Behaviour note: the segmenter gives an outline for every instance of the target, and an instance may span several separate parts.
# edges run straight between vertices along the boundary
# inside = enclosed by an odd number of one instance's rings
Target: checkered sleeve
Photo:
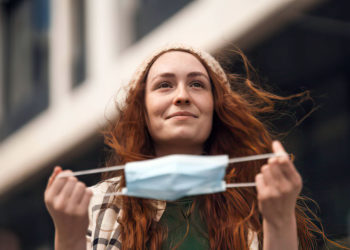
[[[90,202],[89,209],[89,225],[88,230],[86,235],[87,241],[87,249],[98,250],[121,250],[120,230],[120,226],[117,221],[118,216],[121,211],[119,207],[118,207],[112,203],[113,196],[106,196],[103,194],[115,191],[115,184],[119,179],[114,178],[109,180],[102,182],[92,187],[91,188],[94,194]]]

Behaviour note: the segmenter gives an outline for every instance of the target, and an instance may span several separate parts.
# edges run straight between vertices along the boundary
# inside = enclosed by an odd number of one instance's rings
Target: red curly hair
[[[250,80],[236,74],[226,74],[230,88],[222,81],[222,77],[205,62],[200,56],[185,49],[172,49],[190,53],[197,58],[206,68],[211,80],[214,103],[214,110],[213,125],[211,133],[205,144],[205,151],[210,155],[226,154],[230,157],[237,157],[271,152],[272,136],[271,131],[263,121],[257,118],[274,112],[274,104],[296,98],[302,99],[309,97],[307,92],[287,97],[281,97],[266,91],[257,86]],[[206,221],[211,249],[248,249],[250,244],[248,234],[249,230],[257,233],[261,249],[263,236],[262,227],[262,219],[257,208],[257,193],[255,188],[239,188],[237,189],[229,189],[225,192],[199,196],[195,199],[194,204],[199,205],[201,218]],[[148,71],[152,64],[161,54],[160,52],[152,61],[145,70],[140,81],[129,89],[125,102],[122,106],[118,106],[119,112],[118,116],[104,133],[105,137],[105,143],[112,149],[107,165],[124,164],[128,162],[154,158],[155,154],[151,137],[148,131],[145,116],[145,81]],[[122,205],[123,213],[119,220],[121,231],[122,249],[160,249],[162,243],[167,237],[166,230],[158,223],[154,221],[157,211],[153,200],[123,196],[115,198],[114,202]],[[304,202],[304,198],[299,197],[296,207],[296,216],[298,232],[299,245],[301,249],[313,249],[315,241],[314,231],[323,234],[308,216],[308,209]],[[255,161],[231,165],[227,168],[226,182],[252,182],[265,161]],[[125,180],[122,172],[104,174],[104,179],[116,176],[122,176],[118,188],[125,187]],[[248,61],[241,51],[234,52],[241,57],[247,73],[250,67]]]

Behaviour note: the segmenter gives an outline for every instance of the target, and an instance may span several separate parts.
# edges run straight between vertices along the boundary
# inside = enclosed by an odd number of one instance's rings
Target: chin
[[[195,135],[192,134],[194,133],[181,133],[179,134],[174,134],[171,136],[165,139],[164,141],[168,141],[169,143],[181,145],[201,144],[202,144],[206,141],[207,137]]]
[[[203,144],[207,139],[209,137],[210,131],[207,131],[206,127],[200,128],[177,127],[175,128],[159,131],[157,132],[159,133],[153,133],[153,137],[155,141],[161,142],[163,144],[170,144],[185,145],[187,146],[192,144],[193,145]]]

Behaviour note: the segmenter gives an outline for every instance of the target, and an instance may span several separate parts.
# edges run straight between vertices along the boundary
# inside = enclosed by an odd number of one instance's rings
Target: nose
[[[174,104],[177,105],[190,104],[190,94],[189,94],[187,89],[185,88],[187,87],[182,84],[178,84],[180,85],[178,86],[174,100]]]

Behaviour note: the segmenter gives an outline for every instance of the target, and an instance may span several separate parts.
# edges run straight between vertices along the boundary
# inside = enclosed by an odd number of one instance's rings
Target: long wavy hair
[[[249,78],[250,66],[248,60],[240,50],[231,52],[241,57],[247,76],[236,74],[225,74],[230,86],[222,82],[222,76],[218,75],[205,61],[196,54],[186,49],[172,49],[190,53],[197,58],[205,66],[211,80],[214,103],[214,113],[212,131],[205,144],[205,151],[210,155],[226,154],[230,157],[237,157],[271,152],[271,143],[275,136],[267,123],[266,115],[272,115],[276,113],[276,103],[287,102],[293,99],[303,100],[309,98],[308,91],[287,97],[282,97],[266,91],[252,82]],[[256,232],[259,240],[259,245],[261,249],[263,236],[262,227],[262,219],[257,207],[257,193],[255,188],[235,188],[221,193],[197,196],[192,206],[198,205],[201,218],[206,222],[211,249],[249,249],[250,241],[249,232]],[[104,132],[105,142],[110,148],[111,152],[107,162],[109,166],[156,157],[151,136],[148,131],[145,114],[145,83],[148,71],[152,64],[162,53],[153,58],[142,74],[140,81],[129,89],[124,103],[117,106],[119,112],[117,117]],[[121,226],[122,249],[160,249],[162,242],[167,238],[167,230],[159,223],[154,220],[157,213],[157,208],[154,200],[123,196],[114,198],[114,203],[122,205],[123,212],[118,221]],[[296,215],[299,245],[301,249],[311,249],[315,247],[315,232],[324,235],[309,216],[311,212],[305,204],[305,198],[299,197],[296,206]],[[262,166],[266,161],[261,160],[231,165],[227,168],[226,177],[226,182],[252,182]],[[124,172],[105,173],[103,179],[120,176],[120,181],[115,188],[120,189],[125,186]]]

